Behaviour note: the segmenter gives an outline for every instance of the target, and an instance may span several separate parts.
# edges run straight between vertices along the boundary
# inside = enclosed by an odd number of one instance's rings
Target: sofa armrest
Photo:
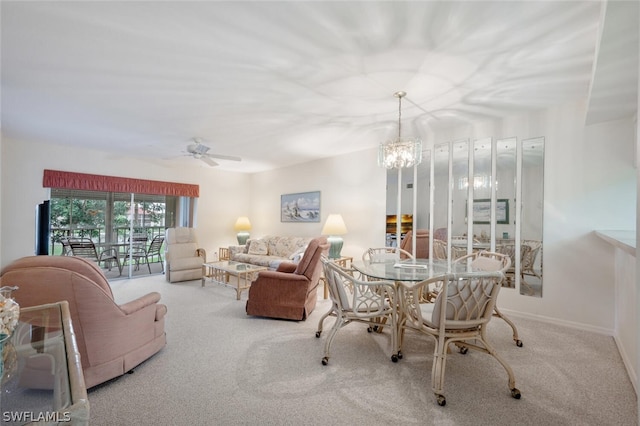
[[[161,295],[157,292],[151,292],[137,299],[131,301],[119,306],[122,311],[127,315],[130,315],[142,309],[147,306],[153,305],[160,301]]]
[[[281,262],[275,271],[279,272],[292,273],[296,270],[297,266],[296,264],[289,262]]]

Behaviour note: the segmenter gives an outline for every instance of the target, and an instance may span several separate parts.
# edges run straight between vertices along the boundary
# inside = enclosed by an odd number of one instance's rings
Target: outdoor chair
[[[148,247],[136,245],[133,245],[131,250],[127,254],[126,259],[135,262],[135,269],[138,270],[141,262],[147,265],[150,275],[151,273],[151,269],[150,264],[152,259],[157,256],[161,265],[162,273],[164,273],[164,262],[162,258],[161,250],[164,240],[164,236],[160,235],[156,235],[152,240]]]
[[[371,332],[378,329],[380,325],[384,323],[389,325],[391,336],[392,362],[398,362],[397,315],[397,307],[398,301],[394,282],[388,281],[366,281],[358,279],[344,269],[327,259],[322,259],[325,278],[328,282],[332,308],[322,319],[332,314],[336,316],[336,320],[325,342],[322,364],[327,366],[330,355],[331,345],[338,331],[343,327],[353,322],[358,322],[368,324],[367,331]],[[321,337],[322,327],[322,322],[320,322],[319,329],[316,333],[317,338]]]
[[[120,276],[122,273],[122,267],[116,247],[109,247],[99,252],[98,252],[94,243],[92,240],[85,238],[76,239],[71,237],[68,241],[70,251],[72,256],[81,257],[95,262],[99,265],[104,262],[106,268],[111,271],[113,263],[117,264]]]
[[[493,315],[494,308],[504,276],[502,272],[489,272],[454,273],[425,280],[416,284],[401,282],[399,290],[401,301],[402,313],[399,330],[399,345],[402,349],[405,331],[410,330],[432,337],[434,341],[432,372],[432,389],[440,406],[444,406],[446,402],[444,391],[445,370],[448,348],[451,343],[455,343],[464,355],[470,349],[491,355],[503,366],[508,376],[508,387],[513,398],[520,399],[521,393],[515,386],[515,377],[512,369],[488,342],[486,331],[487,326]],[[442,284],[442,291],[438,294],[435,303],[419,303],[423,289],[437,282]],[[493,374],[488,375],[493,380]]]

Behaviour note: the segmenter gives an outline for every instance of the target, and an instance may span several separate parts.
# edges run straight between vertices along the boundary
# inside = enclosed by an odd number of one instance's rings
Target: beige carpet
[[[150,291],[159,291],[168,307],[166,348],[130,373],[89,391],[92,425],[386,425],[637,425],[636,396],[612,338],[514,317],[525,346],[519,349],[511,340],[511,329],[502,321],[494,318],[488,331],[497,349],[513,367],[522,400],[511,399],[504,370],[491,356],[471,351],[467,356],[454,352],[448,357],[445,390],[447,406],[437,406],[430,385],[432,342],[413,333],[407,336],[404,359],[397,363],[390,362],[389,334],[367,333],[365,324],[352,324],[342,329],[334,341],[329,366],[321,365],[324,339],[315,337],[318,318],[328,309],[329,302],[321,299],[308,321],[297,322],[247,317],[244,310],[247,294],[238,302],[232,289],[213,284],[202,288],[199,281],[174,284],[166,283],[162,275],[112,282],[117,301],[124,302]],[[334,319],[328,319],[324,325],[327,331]]]

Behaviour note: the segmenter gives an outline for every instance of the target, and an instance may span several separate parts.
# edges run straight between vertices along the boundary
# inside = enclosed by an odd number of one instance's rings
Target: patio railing
[[[61,240],[63,238],[89,238],[97,244],[108,243],[126,243],[130,232],[130,227],[117,227],[113,229],[112,236],[112,241],[106,241],[106,229],[99,227],[75,227],[71,228],[65,227],[51,227],[51,238],[50,253],[56,255],[62,254],[63,250]],[[164,235],[166,227],[162,226],[149,226],[147,227],[134,227],[134,234],[146,234],[149,242],[157,235]]]

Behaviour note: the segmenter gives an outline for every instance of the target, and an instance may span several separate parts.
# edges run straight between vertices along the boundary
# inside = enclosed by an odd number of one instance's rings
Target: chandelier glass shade
[[[378,161],[379,165],[388,169],[413,167],[415,165],[420,163],[422,159],[422,145],[420,141],[408,140],[398,140],[380,144]]]
[[[388,169],[412,167],[422,162],[422,144],[420,140],[408,139],[402,139],[401,132],[401,106],[402,98],[407,95],[405,92],[396,92],[395,95],[399,99],[398,120],[398,139],[379,144],[378,165]]]

